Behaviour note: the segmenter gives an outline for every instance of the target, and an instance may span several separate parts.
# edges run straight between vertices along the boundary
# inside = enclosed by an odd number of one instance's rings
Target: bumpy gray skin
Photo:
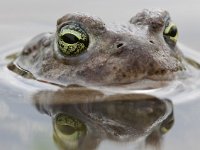
[[[57,33],[45,33],[37,36],[26,45],[21,54],[15,63],[19,67],[32,73],[35,78],[46,81],[64,85],[71,84],[80,84],[89,83],[97,85],[126,84],[135,82],[143,79],[162,80],[171,80],[180,71],[184,70],[184,66],[182,62],[182,55],[178,48],[167,43],[162,35],[165,27],[166,21],[171,19],[168,13],[169,12],[160,10],[154,11],[145,10],[132,17],[127,25],[109,26],[105,25],[101,20],[88,16],[80,14],[68,14],[64,16],[57,21],[57,32],[63,24],[70,22],[76,22],[80,24],[88,34],[90,43],[86,52],[78,56],[72,57],[64,57],[59,51],[57,44]]]

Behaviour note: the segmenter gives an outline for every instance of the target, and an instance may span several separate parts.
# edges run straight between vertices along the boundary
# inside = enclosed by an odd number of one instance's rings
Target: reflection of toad
[[[114,142],[123,142],[123,143],[136,141],[142,138],[144,139],[146,145],[159,146],[162,135],[168,131],[172,126],[174,121],[173,118],[173,112],[172,103],[167,100],[160,100],[154,97],[146,95],[138,94],[115,95],[111,96],[105,96],[103,101],[93,101],[86,103],[84,99],[83,99],[77,103],[70,101],[69,102],[61,100],[67,92],[59,91],[53,93],[45,91],[47,92],[40,92],[34,96],[35,100],[35,104],[37,108],[40,112],[45,113],[52,117],[53,121],[54,135],[54,140],[57,145],[62,149],[67,149],[71,150],[80,149],[88,149],[86,150],[95,149],[103,140],[110,140]],[[49,100],[45,99],[49,96]]]

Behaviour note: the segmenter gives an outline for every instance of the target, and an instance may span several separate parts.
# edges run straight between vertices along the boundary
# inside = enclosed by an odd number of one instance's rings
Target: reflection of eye
[[[65,56],[76,56],[86,51],[88,47],[89,43],[89,37],[87,33],[79,25],[75,23],[69,23],[61,28],[58,32],[58,47],[61,53]]]
[[[168,132],[172,127],[174,123],[174,120],[172,116],[169,120],[168,118],[167,121],[164,121],[163,124],[161,124],[160,130],[162,134],[164,134]]]
[[[54,121],[54,125],[55,133],[60,139],[67,140],[73,142],[71,141],[76,141],[86,133],[86,127],[82,122],[77,119],[72,117],[65,114],[58,114],[55,119]]]
[[[178,36],[178,30],[175,24],[173,23],[169,23],[165,28],[164,32],[163,32],[165,40],[168,41],[169,40],[175,44],[177,42]]]

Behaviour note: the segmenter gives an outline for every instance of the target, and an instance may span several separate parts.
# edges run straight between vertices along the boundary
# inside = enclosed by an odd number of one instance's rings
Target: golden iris
[[[61,28],[58,32],[58,47],[61,53],[65,56],[76,56],[86,51],[88,47],[89,43],[89,37],[88,35],[83,28],[81,28],[79,24],[73,23],[69,23]]]
[[[164,32],[165,33],[163,33],[166,40],[169,40],[175,43],[177,42],[178,38],[178,31],[177,26],[173,23],[168,23],[170,24],[166,25]]]

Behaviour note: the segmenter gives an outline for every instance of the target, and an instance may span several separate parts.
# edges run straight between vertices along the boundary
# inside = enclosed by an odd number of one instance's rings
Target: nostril
[[[117,43],[117,48],[119,48],[123,46],[124,44],[123,43],[119,43],[118,45]]]
[[[154,44],[154,41],[150,40],[149,42],[153,44]]]

